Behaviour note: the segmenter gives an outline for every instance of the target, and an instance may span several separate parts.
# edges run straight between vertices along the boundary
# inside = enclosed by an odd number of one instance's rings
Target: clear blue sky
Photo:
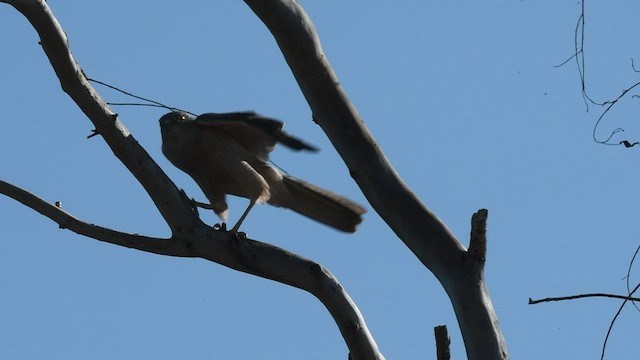
[[[302,2],[317,26],[326,54],[370,130],[404,179],[466,245],[471,214],[479,208],[489,208],[487,282],[513,359],[597,359],[608,325],[619,303],[610,299],[593,299],[529,306],[526,299],[591,292],[624,293],[627,263],[640,242],[638,227],[639,150],[597,145],[590,137],[600,109],[585,110],[575,64],[554,68],[573,53],[574,28],[581,10],[579,1],[508,1],[484,2],[374,2],[342,1]],[[347,350],[330,316],[315,298],[301,291],[200,260],[159,257],[79,237],[8,198],[0,197],[0,359],[345,359]],[[88,76],[195,113],[252,110],[284,120],[289,131],[324,149],[316,156],[277,150],[272,159],[292,174],[366,203],[338,156],[311,118],[310,111],[270,34],[243,2],[235,0],[164,3],[113,1],[48,2],[70,38],[72,51]],[[0,101],[4,114],[0,136],[0,177],[52,202],[60,200],[66,210],[87,221],[125,231],[165,237],[170,233],[142,188],[110,152],[100,137],[85,139],[93,127],[59,85],[29,23],[10,6],[0,5],[1,62]],[[464,349],[451,306],[440,285],[371,210],[356,235],[344,235],[282,209],[260,206],[251,213],[243,228],[254,238],[279,245],[325,265],[339,278],[358,305],[387,359],[434,359],[433,326],[446,324],[451,331],[453,357],[464,359]],[[640,78],[630,67],[630,57],[640,63],[639,25],[640,5],[635,1],[587,2],[586,60],[588,85],[595,100],[611,99]],[[203,198],[193,181],[169,164],[161,154],[157,120],[164,112],[149,108],[118,107],[121,120],[177,184],[192,196]],[[608,359],[639,359],[640,351],[634,342],[639,313],[626,309],[610,337]],[[598,130],[601,137],[621,126],[627,139],[640,140],[639,101],[627,99]],[[129,101],[117,93],[98,87],[107,101]],[[232,216],[238,217],[246,205],[246,199],[232,202]],[[640,281],[640,270],[635,270],[631,280]]]

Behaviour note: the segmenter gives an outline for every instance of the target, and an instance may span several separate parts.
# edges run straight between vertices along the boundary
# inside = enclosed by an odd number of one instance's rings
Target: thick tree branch
[[[5,183],[1,184],[1,192],[17,200],[66,227],[81,234],[103,241],[165,255],[200,257],[234,269],[270,279],[305,290],[317,297],[329,310],[340,330],[350,351],[350,359],[384,359],[370,333],[359,310],[334,276],[319,264],[274,246],[213,229],[199,220],[188,198],[177,188],[133,137],[92,87],[71,54],[64,32],[44,0],[0,0],[13,6],[29,20],[40,36],[41,44],[61,82],[63,88],[95,125],[96,129],[115,154],[143,186],[171,228],[173,235],[171,239],[165,240],[127,234],[91,225],[78,220],[60,209],[22,190]]]
[[[0,0],[13,6],[26,17],[40,36],[40,43],[48,58],[64,90],[94,124],[97,133],[102,136],[115,155],[137,179],[148,193],[160,212],[174,232],[188,228],[199,221],[192,209],[189,199],[184,196],[118,119],[117,114],[113,113],[97,92],[89,83],[83,71],[75,60],[70,50],[66,35],[45,1],[41,0]]]
[[[483,277],[484,262],[469,261],[469,256],[463,245],[456,239],[443,222],[422,203],[401,179],[371,135],[341,86],[323,51],[313,24],[300,4],[294,0],[244,0],[271,31],[294,75],[312,111],[314,120],[321,126],[344,161],[353,177],[373,207],[396,234],[438,279],[450,297],[460,325],[469,359],[508,359],[506,347]],[[483,248],[478,246],[472,257],[486,253]]]
[[[447,270],[441,267],[459,261],[464,248],[442,222],[416,197],[399,176],[371,135],[341,86],[323,51],[313,23],[299,3],[293,0],[244,0],[269,29],[275,38],[312,110],[314,121],[320,125],[346,164],[352,176],[374,208],[395,232],[426,266],[436,273]]]
[[[384,356],[380,353],[360,311],[342,286],[329,270],[317,263],[272,245],[248,239],[244,239],[230,236],[227,241],[199,241],[195,238],[188,239],[192,244],[194,251],[204,258],[234,269],[270,279],[302,289],[314,295],[322,302],[332,315],[350,351],[349,358],[355,360],[383,360]],[[213,230],[209,228],[204,235],[209,237]]]
[[[237,270],[274,280],[308,291],[317,297],[327,308],[335,319],[344,338],[353,340],[347,342],[353,344],[352,359],[384,359],[381,355],[371,351],[371,343],[376,344],[367,329],[363,318],[354,303],[338,281],[327,269],[314,262],[275,246],[253,240],[238,238],[225,233],[224,240],[220,242],[221,232],[205,226],[198,227],[194,233],[187,236],[177,236],[170,239],[161,239],[125,233],[87,223],[76,218],[57,206],[49,203],[26,191],[6,182],[0,180],[0,193],[13,199],[34,210],[57,223],[60,227],[100,241],[156,254],[181,257],[201,257]]]

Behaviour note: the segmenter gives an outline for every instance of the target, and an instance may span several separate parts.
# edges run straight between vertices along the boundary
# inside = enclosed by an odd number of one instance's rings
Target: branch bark
[[[65,33],[44,0],[0,0],[11,5],[24,15],[40,35],[40,42],[60,81],[63,89],[95,125],[97,133],[101,135],[114,154],[141,183],[172,230],[172,237],[168,239],[157,239],[124,233],[83,222],[62,210],[25,191],[5,182],[0,182],[0,192],[18,201],[57,222],[60,226],[94,239],[158,254],[176,256],[200,257],[234,269],[283,283],[309,292],[321,301],[332,315],[349,349],[351,359],[384,359],[371,335],[361,314],[355,304],[331,272],[317,263],[277,247],[254,240],[241,238],[223,231],[214,230],[200,221],[189,200],[166,175],[138,143],[89,83],[82,70],[71,54]]]
[[[314,121],[321,126],[349,169],[351,174],[372,206],[396,234],[427,268],[431,270],[443,286],[450,298],[462,332],[467,353],[469,359],[508,359],[506,343],[499,327],[484,278],[484,259],[486,255],[486,237],[472,237],[473,252],[468,252],[441,220],[424,205],[406,185],[397,173],[371,135],[341,86],[323,51],[313,23],[299,3],[294,0],[244,0],[269,29],[273,35],[311,108]],[[481,214],[474,216],[474,225],[482,218]]]

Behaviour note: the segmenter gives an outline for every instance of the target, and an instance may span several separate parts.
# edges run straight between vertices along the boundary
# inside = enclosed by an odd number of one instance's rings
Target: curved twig
[[[637,307],[636,301],[640,301],[640,299],[635,299],[631,296],[640,288],[640,284],[637,284],[632,290],[630,287],[630,280],[631,270],[640,247],[638,247],[635,252],[630,262],[626,276],[627,296],[621,304],[612,319],[608,328],[607,333],[603,342],[601,354],[601,360],[604,358],[609,337],[610,337],[614,325],[622,311],[627,302],[630,301],[633,306],[638,310],[638,305]]]
[[[555,67],[562,66],[572,59],[575,59],[576,66],[580,77],[582,97],[586,107],[586,111],[589,112],[589,104],[591,104],[605,108],[600,115],[594,125],[592,133],[592,137],[595,142],[604,145],[623,145],[627,148],[633,147],[637,143],[624,140],[613,143],[609,141],[617,134],[624,131],[624,128],[617,128],[611,131],[606,139],[598,140],[596,133],[598,128],[602,121],[611,109],[630,91],[640,84],[639,82],[623,90],[616,99],[604,101],[596,101],[587,93],[586,78],[585,45],[585,1],[581,1],[581,12],[574,33],[574,54],[566,61]],[[634,65],[632,57],[631,64],[632,70],[637,72]]]
[[[638,246],[631,259],[628,268],[627,273],[625,277],[626,281],[626,285],[628,296],[631,296],[638,288],[638,284],[634,289],[632,293],[630,280],[631,278],[631,271],[635,262],[635,260],[637,256],[640,251],[640,246]],[[640,312],[640,308],[638,308],[638,305],[634,302],[632,302],[633,306]]]
[[[631,293],[627,296],[619,307],[611,321],[604,340],[601,353],[601,360],[604,359],[607,344],[614,325],[617,319],[618,318],[627,302],[630,301],[635,305],[635,301],[640,301],[640,299],[636,298],[632,298],[631,295],[640,288],[640,284],[638,284]]]

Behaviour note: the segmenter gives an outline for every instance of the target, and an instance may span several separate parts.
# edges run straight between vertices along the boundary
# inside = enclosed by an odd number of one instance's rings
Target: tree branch
[[[175,236],[170,239],[161,239],[125,233],[87,223],[74,217],[59,207],[49,203],[26,191],[6,182],[0,180],[0,193],[8,196],[54,221],[63,229],[68,229],[78,234],[113,244],[156,254],[181,257],[200,257],[229,267],[241,271],[287,284],[309,292],[318,298],[329,310],[351,350],[353,359],[385,359],[378,351],[361,314],[348,294],[329,270],[314,262],[275,246],[253,240],[240,238],[225,233],[225,241],[220,241],[221,232],[205,226],[198,227],[196,232],[187,236]]]
[[[177,241],[173,239],[161,239],[126,233],[117,231],[88,223],[78,219],[65,211],[59,206],[51,204],[32,194],[24,190],[6,182],[0,180],[0,194],[3,194],[13,199],[34,210],[57,223],[61,229],[67,229],[75,233],[108,243],[125,247],[162,255],[185,257],[191,257],[194,255],[187,251],[186,243]]]
[[[447,270],[442,268],[459,261],[464,248],[436,215],[427,208],[404,183],[373,138],[340,84],[323,51],[313,23],[299,3],[293,0],[244,0],[270,30],[279,46],[312,110],[314,121],[321,126],[349,169],[350,173],[373,207],[388,225],[427,267],[436,273]]]
[[[380,352],[359,310],[346,291],[329,270],[317,263],[270,244],[260,242],[253,240],[229,236],[228,241],[197,241],[193,236],[185,241],[192,243],[192,250],[204,258],[240,271],[267,278],[296,287],[309,292],[319,299],[330,312],[339,328],[350,350],[349,359],[356,360],[384,360],[384,356]],[[209,236],[214,229],[209,228],[204,236]]]
[[[568,296],[558,297],[552,297],[534,300],[534,299],[529,298],[528,304],[532,305],[546,302],[550,302],[571,300],[594,297],[601,297],[619,299],[631,301],[636,301],[640,302],[640,298],[628,296],[629,295],[622,295],[602,293],[590,293],[586,294],[581,294]]]
[[[71,54],[65,34],[44,0],[0,0],[13,6],[29,20],[40,36],[41,44],[61,82],[62,88],[76,103],[95,125],[97,133],[101,135],[114,153],[143,186],[171,228],[173,235],[169,240],[156,239],[123,233],[82,222],[56,207],[25,191],[3,182],[0,187],[2,192],[57,222],[62,226],[95,239],[164,255],[200,257],[234,269],[287,284],[309,292],[319,299],[330,312],[339,328],[350,351],[350,359],[384,359],[368,329],[364,320],[357,307],[335,277],[321,265],[280,248],[253,240],[240,238],[233,234],[215,230],[200,221],[189,200],[173,183],[137,142],[88,82],[83,72]]]
[[[278,44],[312,111],[314,121],[321,126],[349,169],[350,173],[374,209],[425,266],[433,272],[445,289],[451,300],[464,338],[468,359],[508,359],[506,344],[500,329],[483,276],[484,263],[473,262],[473,266],[469,266],[467,251],[441,220],[422,203],[401,179],[371,135],[341,86],[322,49],[315,27],[301,5],[296,0],[244,0],[269,29]]]
[[[173,183],[140,145],[96,91],[87,80],[84,72],[74,58],[70,50],[66,35],[45,0],[0,0],[13,6],[26,17],[40,36],[40,42],[64,90],[93,123],[96,129],[96,133],[101,135],[114,154],[129,170],[143,186],[174,233],[190,227],[199,221],[191,206],[190,201]]]
[[[94,225],[79,220],[57,206],[49,203],[26,191],[6,182],[0,180],[0,193],[8,196],[54,221],[63,229],[68,229],[78,234],[113,244],[156,254],[181,257],[200,257],[240,271],[277,281],[309,292],[318,298],[329,310],[351,350],[352,359],[385,359],[379,352],[362,316],[355,304],[339,282],[329,270],[312,261],[272,245],[249,239],[243,239],[225,232],[221,232],[206,226],[200,226],[194,229],[193,233],[175,236],[170,239],[161,239],[125,233]]]

